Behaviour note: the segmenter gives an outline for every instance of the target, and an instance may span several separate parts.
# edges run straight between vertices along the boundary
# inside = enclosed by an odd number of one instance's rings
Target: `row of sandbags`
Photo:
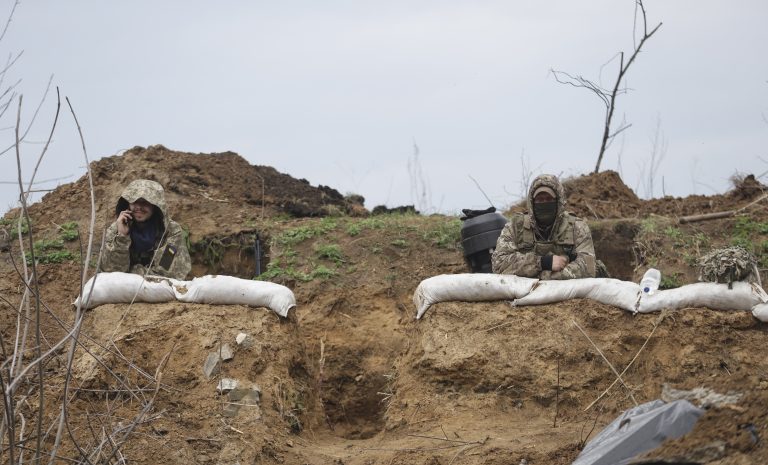
[[[137,274],[114,272],[96,274],[84,286],[82,295],[77,298],[73,305],[81,305],[85,308],[92,308],[106,303],[158,302],[179,301],[189,303],[243,305],[268,308],[282,317],[287,317],[289,310],[296,306],[295,297],[292,291],[284,286],[270,282],[249,280],[223,275],[211,275],[195,278],[190,281],[184,281],[161,277],[143,277]]]
[[[416,319],[420,319],[432,304],[449,301],[463,301],[468,302],[510,300],[517,306],[549,304],[576,298],[585,298],[621,308],[632,313],[645,313],[669,309],[700,307],[722,310],[751,310],[754,316],[762,321],[768,321],[768,295],[759,285],[742,282],[734,282],[731,289],[727,284],[709,283],[696,283],[669,290],[661,290],[650,294],[641,292],[640,286],[636,283],[606,278],[594,278],[563,280],[542,280],[511,275],[485,274],[455,274],[437,276],[421,281],[412,298],[417,309]]]

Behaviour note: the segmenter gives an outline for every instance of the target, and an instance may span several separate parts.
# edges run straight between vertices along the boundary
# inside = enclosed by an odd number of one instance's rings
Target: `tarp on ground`
[[[691,431],[704,410],[697,407],[686,400],[679,400],[668,403],[661,400],[655,400],[640,405],[624,412],[606,427],[591,441],[587,444],[572,465],[625,465],[640,454],[653,450],[666,440],[680,437]]]

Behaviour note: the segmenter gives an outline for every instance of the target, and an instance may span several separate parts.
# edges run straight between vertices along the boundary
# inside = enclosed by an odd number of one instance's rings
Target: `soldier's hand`
[[[569,262],[567,256],[554,255],[552,263],[552,271],[557,272],[561,271],[567,266]]]
[[[132,215],[130,210],[125,210],[120,213],[116,221],[118,235],[127,236],[130,231],[130,224],[132,220]]]

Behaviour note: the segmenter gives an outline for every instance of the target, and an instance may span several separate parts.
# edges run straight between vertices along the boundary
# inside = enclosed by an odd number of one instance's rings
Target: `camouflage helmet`
[[[164,223],[168,221],[167,208],[164,191],[161,184],[155,181],[146,179],[139,179],[133,181],[123,190],[115,211],[116,215],[127,208],[128,204],[132,203],[141,198],[155,206],[161,215]]]

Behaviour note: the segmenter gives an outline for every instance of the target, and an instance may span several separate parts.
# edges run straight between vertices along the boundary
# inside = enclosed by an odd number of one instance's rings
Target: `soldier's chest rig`
[[[537,236],[531,217],[528,215],[518,213],[513,216],[512,221],[515,238],[519,252],[533,252],[538,255],[542,256],[549,255],[563,255],[571,257],[575,255],[576,233],[575,222],[577,218],[567,213],[558,217],[553,226],[553,231],[549,240]]]

